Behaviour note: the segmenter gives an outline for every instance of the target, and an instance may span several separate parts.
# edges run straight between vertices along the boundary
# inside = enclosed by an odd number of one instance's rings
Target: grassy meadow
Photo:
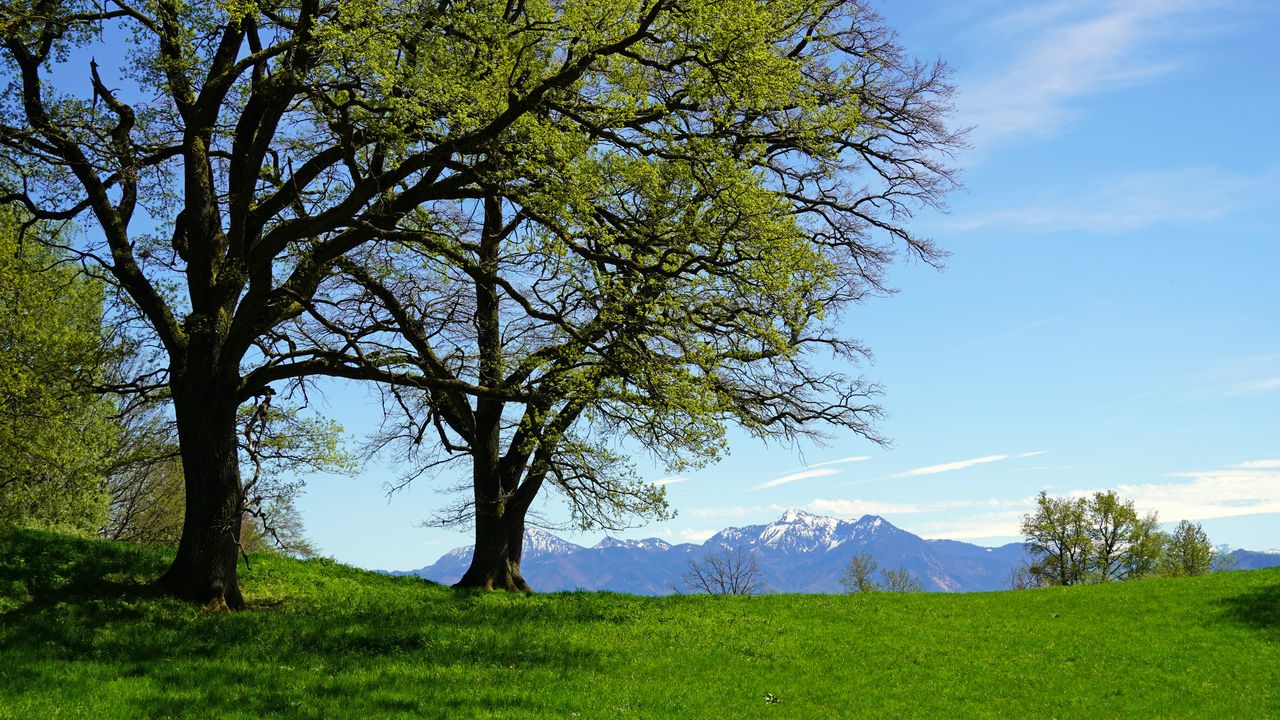
[[[165,552],[32,530],[0,533],[0,718],[500,718],[1193,717],[1238,718],[1280,717],[1280,569],[1100,586],[957,595],[921,594],[637,597],[596,592],[519,595],[458,591],[413,578],[391,578],[321,560],[302,562],[270,555],[253,556],[241,579],[251,611],[227,615],[148,595],[137,586],[165,567]]]

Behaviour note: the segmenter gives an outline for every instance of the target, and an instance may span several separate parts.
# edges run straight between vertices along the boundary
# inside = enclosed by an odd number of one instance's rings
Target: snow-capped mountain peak
[[[632,540],[620,539],[607,536],[593,547],[597,549],[619,548],[645,550],[655,550],[664,551],[670,548],[670,544],[658,538],[648,538],[640,540]]]
[[[536,528],[526,527],[523,550],[524,556],[535,555],[549,555],[558,556],[567,555],[584,549],[583,547],[564,540],[548,532]]]
[[[881,517],[877,515],[863,515],[856,523],[858,527],[873,531],[889,524]]]
[[[810,552],[816,550],[828,550],[840,543],[838,536],[841,523],[838,519],[810,514],[801,510],[791,509],[784,512],[781,517],[761,530],[755,543],[767,547],[800,552]]]
[[[813,520],[825,520],[831,518],[826,518],[820,517],[799,509],[787,509],[779,518],[775,523],[786,523],[807,522]]]

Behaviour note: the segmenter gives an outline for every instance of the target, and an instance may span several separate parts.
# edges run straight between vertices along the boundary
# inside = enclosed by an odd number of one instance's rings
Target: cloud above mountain
[[[752,490],[760,490],[772,488],[802,480],[833,475],[843,472],[840,468],[830,467],[836,465],[841,465],[869,460],[870,456],[862,455],[858,456],[851,456],[812,464],[799,471],[789,473],[753,486]]]
[[[967,469],[979,465],[1011,459],[1027,458],[1042,455],[1048,452],[1047,450],[1036,451],[1017,454],[997,454],[921,467],[916,468],[895,474],[893,477],[904,478],[936,474]]]

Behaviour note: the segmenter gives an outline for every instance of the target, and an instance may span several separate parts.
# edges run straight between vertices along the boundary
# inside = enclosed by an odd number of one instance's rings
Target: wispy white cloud
[[[1007,459],[1012,456],[1004,453],[965,460],[921,467],[898,473],[893,477],[911,477],[942,473],[970,468],[982,464],[991,463]]]
[[[689,478],[686,476],[669,476],[655,480],[650,484],[661,486],[670,485],[687,481]]]
[[[1246,357],[1204,368],[1183,377],[1176,383],[1144,391],[1097,406],[1092,410],[1096,412],[1155,398],[1167,399],[1175,401],[1200,403],[1208,399],[1231,398],[1280,390],[1280,353],[1265,353]],[[1280,170],[1275,175],[1275,181],[1280,184]]]
[[[1195,521],[1267,513],[1280,513],[1280,459],[1257,459],[1238,463],[1222,469],[1173,473],[1169,482],[1123,484],[1110,488],[1122,497],[1133,500],[1140,512],[1156,511],[1163,522],[1174,522],[1184,519]],[[937,520],[903,523],[904,528],[927,538],[970,539],[1014,539],[1021,536],[1020,524],[1023,517],[1034,508],[1034,497],[899,503],[854,499],[815,499],[808,505],[812,511],[845,516],[873,514],[893,516],[934,513],[947,513]],[[1089,496],[1100,488],[1078,488],[1060,494],[1072,497]]]
[[[1021,536],[1021,521],[1027,510],[1005,510],[920,524],[912,524],[907,529],[925,538],[968,540],[983,538],[997,538],[1013,540]]]
[[[1272,460],[1258,460],[1219,470],[1176,472],[1173,477],[1186,479],[1176,482],[1121,485],[1114,488],[1121,496],[1132,498],[1138,507],[1158,511],[1163,520],[1198,520],[1264,513],[1280,513],[1280,462]]]
[[[862,456],[851,456],[824,462],[816,463],[806,466],[806,468],[815,468],[833,465],[844,464],[866,461],[871,459],[871,456],[860,455]]]
[[[1216,168],[1201,167],[1134,173],[1104,182],[1088,192],[1079,192],[1074,188],[1056,189],[1016,207],[958,217],[944,222],[946,226],[959,232],[995,226],[1027,232],[1055,232],[1082,231],[1098,233],[1121,233],[1158,225],[1213,222],[1227,216],[1245,206],[1258,204],[1264,194],[1271,193],[1277,172],[1271,171],[1256,175],[1233,174]]]
[[[909,503],[899,503],[853,499],[826,499],[818,498],[808,503],[808,508],[814,512],[820,514],[855,517],[869,514],[874,515],[891,515],[908,514],[922,512],[920,505]]]
[[[1141,84],[1171,72],[1189,53],[1163,42],[1192,25],[1196,15],[1190,12],[1202,4],[1186,0],[1065,0],[1026,11],[1021,11],[995,19],[984,30],[1000,42],[988,41],[989,47],[1015,47],[1014,57],[991,58],[992,71],[962,79],[957,105],[963,123],[977,125],[971,140],[979,148],[1006,137],[1049,134],[1062,128],[1080,113],[1079,102],[1088,96]]]
[[[1227,396],[1234,396],[1261,393],[1280,389],[1280,377],[1269,378],[1245,382],[1234,385],[1226,390]]]
[[[809,503],[808,508],[815,512],[843,516],[854,517],[867,514],[892,516],[906,514],[918,514],[940,512],[962,509],[996,509],[1014,507],[1031,507],[1033,498],[1004,499],[1000,498],[961,500],[946,500],[923,503],[900,503],[855,499],[828,499],[818,498]]]
[[[756,485],[752,489],[758,490],[771,488],[800,480],[826,476],[840,473],[840,470],[832,468],[816,468],[788,474]]]
[[[1011,472],[1038,472],[1051,471],[1091,469],[1093,466],[1085,465],[1041,465],[1039,466],[1032,466],[1011,468]]]
[[[718,530],[703,530],[687,529],[679,532],[680,538],[688,542],[694,542],[699,543],[704,542],[718,532]]]
[[[749,506],[736,505],[732,506],[704,506],[690,509],[687,513],[693,517],[700,518],[737,518],[759,514],[770,508],[762,505],[755,505]],[[686,513],[682,510],[682,515]]]
[[[1280,353],[1271,352],[1251,355],[1203,369],[1192,377],[1193,384],[1192,389],[1202,394],[1217,398],[1231,398],[1280,390]],[[1273,172],[1272,187],[1280,185],[1280,167]],[[1275,194],[1272,205],[1280,207],[1280,194]]]
[[[828,476],[841,473],[843,470],[831,466],[848,464],[870,460],[872,456],[862,455],[845,457],[807,465],[799,471],[792,472],[756,485],[750,489],[759,490],[767,489],[801,480]]]
[[[896,474],[892,477],[914,477],[961,470],[980,465],[1009,459],[1024,458],[1042,455],[1048,452],[1047,450],[1036,451],[1018,454],[998,454],[916,468]]]
[[[1261,460],[1247,461],[1234,465],[1235,468],[1248,469],[1280,469],[1280,459],[1265,459]]]

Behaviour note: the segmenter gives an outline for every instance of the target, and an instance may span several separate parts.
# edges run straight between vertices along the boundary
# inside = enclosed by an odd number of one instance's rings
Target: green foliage
[[[349,474],[356,470],[356,460],[345,448],[343,426],[331,419],[308,414],[303,406],[266,403],[255,405],[251,403],[241,407],[238,418],[246,457],[244,462],[254,466],[245,468],[244,473],[249,477],[256,471],[266,475],[275,475],[314,472]]]
[[[118,436],[111,399],[92,394],[88,386],[102,381],[108,353],[102,323],[103,287],[87,278],[61,254],[44,246],[32,236],[43,229],[31,228],[26,239],[19,238],[17,217],[0,209],[0,342],[0,522],[95,531],[106,521],[107,497],[101,485]]]
[[[1047,585],[1043,578],[1033,572],[1030,565],[1023,563],[1014,568],[1011,572],[1010,577],[1009,589],[1014,590],[1024,590],[1036,588],[1046,587]]]
[[[249,612],[215,614],[130,587],[166,566],[166,553],[129,545],[26,532],[0,536],[0,718],[234,717],[239,718],[718,718],[935,717],[941,718],[1270,717],[1280,713],[1280,569],[1011,593],[631,597],[609,593],[501,594],[456,591],[409,577],[386,577],[321,560],[303,561],[256,555],[245,573]]]
[[[1027,537],[1026,546],[1034,560],[1029,570],[1048,584],[1059,585],[1070,585],[1083,582],[1087,576],[1091,547],[1087,514],[1088,502],[1086,498],[1051,498],[1042,490],[1037,499],[1037,510],[1023,518],[1022,531]]]
[[[1172,576],[1193,576],[1207,574],[1212,568],[1215,552],[1206,534],[1200,525],[1183,519],[1168,538],[1160,565],[1161,573]]]
[[[1036,580],[1029,583],[1027,578],[1014,578],[1015,585],[1066,585],[1134,579],[1155,573],[1164,551],[1164,536],[1158,531],[1156,513],[1139,516],[1131,500],[1122,500],[1113,492],[1098,492],[1089,497],[1069,498],[1052,498],[1042,491],[1037,498],[1037,510],[1023,517],[1022,530],[1027,537],[1026,546],[1033,559],[1027,570]]]
[[[243,405],[237,418],[241,433],[240,449],[245,476],[251,479],[245,490],[246,517],[241,529],[241,544],[248,552],[278,549],[305,557],[314,551],[303,535],[301,518],[294,504],[308,472],[352,473],[356,461],[344,449],[342,427],[335,422],[306,414],[303,407],[262,402]],[[140,405],[124,413],[120,448],[112,457],[106,485],[112,501],[103,537],[149,545],[177,545],[183,529],[185,486],[176,431],[164,405]]]
[[[1154,512],[1142,517],[1138,515],[1131,500],[1122,501],[1113,491],[1080,498],[1052,498],[1042,491],[1037,498],[1037,510],[1024,517],[1022,526],[1033,561],[1025,570],[1030,576],[1014,575],[1014,588],[1050,585],[1066,585],[1133,579],[1155,575],[1188,576],[1206,574],[1218,566],[1226,570],[1230,565],[1220,559],[1200,525],[1183,519],[1170,536],[1157,529],[1158,519]]]
[[[188,482],[221,497],[189,506],[188,533],[225,545],[240,479],[227,458],[234,407],[283,383],[320,374],[383,382],[418,391],[405,434],[418,444],[429,431],[444,456],[473,455],[477,487],[447,520],[521,517],[544,484],[566,496],[579,525],[618,528],[633,516],[668,517],[665,493],[642,482],[615,442],[646,449],[676,469],[716,460],[732,423],[760,437],[791,439],[837,429],[877,441],[873,383],[845,374],[867,351],[839,334],[838,313],[870,295],[886,293],[885,270],[900,253],[937,263],[942,253],[906,226],[916,209],[939,205],[956,182],[947,161],[964,143],[946,124],[951,92],[945,65],[911,59],[867,4],[859,0],[739,0],[402,2],[398,0],[102,4],[81,0],[43,0],[0,7],[0,70],[14,91],[0,97],[1,159],[15,172],[0,196],[46,220],[91,216],[99,227],[74,249],[130,300],[118,309],[156,350],[148,384],[167,383],[182,432],[214,436],[212,443],[183,438]],[[211,564],[201,542],[184,544],[171,577],[190,595],[238,592]],[[131,45],[125,68],[88,68],[88,83],[60,86],[56,78],[81,75],[96,46],[125,36]],[[248,500],[261,494],[258,454]],[[435,455],[412,472],[435,468]]]
[[[302,557],[314,555],[314,549],[304,536],[302,518],[294,504],[305,483],[305,474],[315,472],[350,474],[356,471],[356,460],[345,450],[342,426],[332,420],[307,414],[302,406],[272,404],[270,394],[260,401],[241,406],[237,422],[241,430],[240,448],[244,477],[248,478],[243,491],[245,515],[241,536],[241,547],[250,551],[274,548]]]
[[[1231,555],[1229,547],[1225,544],[1214,549],[1211,567],[1211,572],[1225,572],[1235,570],[1238,562],[1236,556]]]
[[[410,474],[470,454],[477,483],[440,521],[468,523],[477,512],[510,513],[545,487],[564,495],[579,526],[617,528],[636,516],[661,519],[669,513],[662,489],[644,486],[618,446],[647,451],[676,472],[718,460],[731,425],[771,440],[849,432],[875,441],[875,385],[848,373],[867,353],[840,333],[839,313],[872,294],[886,292],[883,273],[900,253],[935,262],[941,252],[906,226],[918,206],[936,205],[955,183],[945,160],[962,142],[945,128],[950,92],[945,67],[914,62],[863,2],[726,0],[643,4],[598,0],[579,3],[476,3],[441,7],[425,24],[416,16],[375,41],[390,44],[369,54],[367,75],[403,77],[388,86],[438,120],[425,131],[432,142],[525,109],[514,122],[474,145],[472,195],[425,203],[406,216],[395,242],[362,247],[341,265],[347,281],[328,284],[330,303],[306,319],[308,335],[334,347],[358,339],[364,354],[412,376],[394,402],[409,415],[402,436],[420,453]],[[412,52],[393,52],[394,37],[413,38]],[[426,435],[440,453],[419,450]]]
[[[176,545],[180,539],[183,525],[185,492],[181,461],[176,456],[162,459],[150,459],[146,462],[121,469],[108,478],[112,501],[108,521],[103,533],[106,538],[148,545]]]

